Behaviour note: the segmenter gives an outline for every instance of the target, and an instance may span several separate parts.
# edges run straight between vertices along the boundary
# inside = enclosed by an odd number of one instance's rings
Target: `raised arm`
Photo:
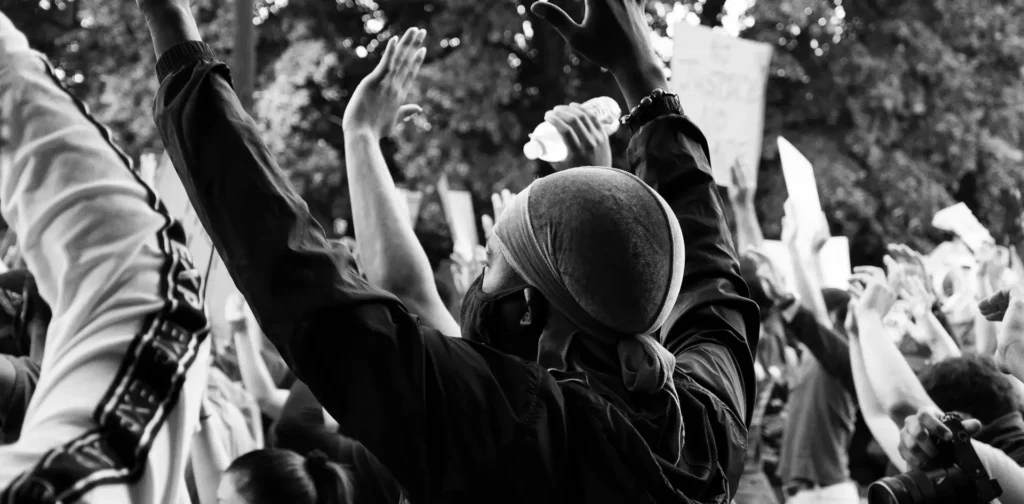
[[[439,295],[427,256],[416,236],[389,172],[379,144],[381,140],[389,135],[393,124],[418,111],[418,106],[400,106],[414,81],[427,49],[422,46],[427,31],[412,29],[402,39],[389,42],[378,67],[362,81],[353,94],[343,117],[346,165],[358,251],[363,272],[371,283],[393,294],[426,324],[449,336],[460,336],[461,330]]]
[[[165,146],[192,203],[230,273],[265,332],[300,380],[306,383],[347,434],[363,443],[389,469],[414,502],[436,499],[464,481],[480,481],[495,477],[493,463],[504,446],[498,440],[514,439],[521,419],[537,411],[546,412],[534,427],[559,429],[561,400],[553,396],[553,381],[544,371],[422,326],[393,295],[372,286],[351,268],[347,249],[330,247],[323,232],[268,151],[232,89],[227,66],[217,60],[209,47],[193,38],[195,22],[184,0],[159,0],[160,5],[181,4],[181,8],[149,12],[148,18],[158,49],[168,44],[157,65],[161,81],[154,113]],[[555,444],[537,442],[537,455],[546,468],[562,449]],[[542,394],[552,402],[537,403]],[[164,32],[179,35],[162,39]]]
[[[535,2],[530,9],[550,23],[581,55],[610,70],[633,112],[627,124],[633,135],[628,148],[629,169],[662,195],[675,212],[684,236],[686,259],[683,287],[670,317],[662,329],[664,344],[677,358],[676,381],[680,397],[703,405],[702,411],[683,411],[688,437],[713,439],[717,448],[708,450],[688,444],[686,457],[720,469],[694,478],[710,487],[729,491],[742,474],[747,425],[751,418],[755,392],[753,354],[759,332],[758,311],[740,275],[739,263],[726,219],[723,204],[711,172],[707,142],[699,129],[684,116],[677,99],[654,92],[669,89],[665,74],[652,49],[643,1],[620,0],[588,3],[588,14],[580,26],[559,8],[548,2]]]

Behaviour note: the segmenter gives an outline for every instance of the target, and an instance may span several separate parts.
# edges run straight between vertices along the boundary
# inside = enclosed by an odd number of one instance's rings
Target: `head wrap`
[[[513,268],[525,281],[542,293],[549,303],[585,334],[616,343],[624,381],[629,390],[653,394],[666,389],[676,396],[671,377],[676,359],[657,341],[658,331],[668,318],[678,296],[684,270],[684,243],[679,223],[666,202],[651,188],[635,176],[612,168],[585,167],[566,170],[538,180],[517,196],[501,215],[494,231],[496,240],[503,254]]]

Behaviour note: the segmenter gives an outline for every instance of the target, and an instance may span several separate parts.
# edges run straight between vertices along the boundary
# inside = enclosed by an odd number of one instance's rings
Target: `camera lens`
[[[892,477],[879,480],[870,485],[868,491],[868,500],[869,504],[908,504],[913,503],[913,499],[901,480],[897,477]]]

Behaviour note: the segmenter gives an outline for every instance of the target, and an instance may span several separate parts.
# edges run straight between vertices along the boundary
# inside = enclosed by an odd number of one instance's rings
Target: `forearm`
[[[945,329],[935,315],[929,310],[924,317],[924,327],[928,337],[928,344],[932,353],[932,360],[939,361],[949,358],[958,357],[961,355],[961,350],[952,337]]]
[[[275,420],[279,418],[288,392],[277,387],[259,351],[253,342],[254,337],[263,338],[262,332],[257,328],[247,327],[235,332],[233,336],[237,351],[239,368],[244,385],[253,395],[264,414]],[[248,332],[254,332],[259,334],[245,334]]]
[[[852,377],[856,390],[856,398],[866,425],[874,438],[888,458],[897,468],[901,473],[907,471],[907,464],[899,453],[900,429],[892,420],[876,395],[869,380],[866,366],[857,341],[852,341],[850,347],[850,365],[852,373]]]
[[[972,444],[988,474],[990,478],[998,481],[1003,492],[999,498],[1000,502],[1007,504],[1024,502],[1024,469],[1005,453],[997,448],[972,439]]]
[[[804,344],[819,362],[825,371],[840,381],[844,387],[852,396],[857,395],[851,369],[851,346],[848,340],[830,328],[820,324],[811,311],[801,307],[793,318],[786,323],[788,327],[800,342]]]
[[[822,293],[822,282],[816,267],[808,268],[807,264],[817,262],[817,254],[803,251],[796,245],[790,244],[789,249],[797,294],[802,305],[813,314],[818,322],[826,327],[832,327],[832,321],[827,309]]]
[[[752,248],[759,250],[763,244],[764,240],[763,233],[758,221],[755,209],[752,205],[742,204],[734,204],[737,233],[737,250],[741,254]]]
[[[195,20],[190,11],[183,9],[166,1],[166,5],[148,9],[143,9],[143,13],[150,31],[156,55],[158,58],[172,47],[182,42],[193,41],[200,41],[201,37]]]
[[[1005,372],[1009,373],[1019,381],[1024,383],[1024,340],[1015,340],[1008,343],[1002,350],[1004,352],[1002,360]]]
[[[997,347],[997,334],[999,330],[999,323],[987,320],[979,311],[975,310],[975,322],[974,326],[975,334],[975,352],[982,355],[992,356],[995,352]]]
[[[656,89],[669,90],[668,81],[660,65],[652,58],[639,63],[633,68],[613,73],[628,106],[631,109],[637,106],[641,100],[649,95]]]
[[[200,504],[218,504],[217,491],[220,478],[231,462],[229,457],[220,440],[224,436],[223,427],[215,418],[211,417],[202,422],[201,431],[197,434],[192,446],[191,460],[195,477],[196,488],[200,499]]]
[[[394,294],[427,324],[450,336],[458,336],[460,332],[458,325],[447,310],[437,291],[429,261],[408,220],[407,211],[400,202],[400,196],[388,171],[386,163],[379,146],[379,140],[370,130],[345,131],[345,146],[346,166],[358,252],[362,262],[363,272],[371,283]]]
[[[902,426],[906,417],[924,408],[935,406],[908,363],[893,343],[886,338],[886,331],[880,315],[872,311],[859,310],[856,314],[859,331],[859,347],[871,386],[886,412],[898,426]]]

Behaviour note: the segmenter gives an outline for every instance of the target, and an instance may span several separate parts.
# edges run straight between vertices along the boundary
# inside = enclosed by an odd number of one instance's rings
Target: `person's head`
[[[824,288],[822,293],[825,304],[834,328],[841,332],[845,332],[845,323],[848,313],[851,296],[846,290],[833,288]]]
[[[547,367],[563,368],[569,343],[574,333],[583,335],[577,341],[614,350],[625,341],[641,341],[653,351],[658,342],[645,339],[657,334],[674,305],[680,288],[684,263],[684,245],[678,221],[666,202],[641,180],[619,169],[587,167],[565,170],[536,181],[515,197],[498,219],[487,245],[488,265],[466,295],[461,312],[464,338],[489,344],[524,359],[537,360]]]
[[[223,474],[217,492],[218,501],[222,504],[350,504],[354,502],[355,490],[350,474],[339,465],[329,461],[322,452],[314,452],[305,458],[294,451],[277,449],[262,449],[250,452],[237,458]]]
[[[21,355],[31,355],[41,358],[41,353],[45,343],[45,335],[52,316],[49,306],[40,296],[33,276],[26,269],[9,271],[0,275],[0,341],[3,341],[0,352]]]
[[[1001,372],[991,358],[974,354],[966,354],[959,357],[949,358],[926,367],[920,374],[919,378],[926,391],[938,407],[943,411],[959,413],[968,418],[974,418],[986,424],[1002,416],[1020,410],[1020,405],[1016,391],[1009,377]]]

